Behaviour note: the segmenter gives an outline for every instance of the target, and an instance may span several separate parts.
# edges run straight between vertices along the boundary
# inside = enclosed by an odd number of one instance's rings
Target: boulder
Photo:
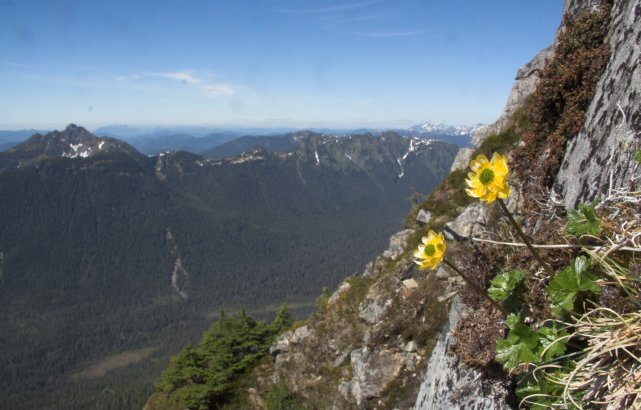
[[[390,237],[389,248],[383,252],[383,257],[390,259],[395,260],[403,253],[409,237],[415,230],[410,229],[406,229],[396,233]]]
[[[473,236],[480,236],[483,232],[485,230],[488,210],[487,205],[478,201],[466,208],[457,218],[452,221],[447,223],[447,227],[454,231],[459,235],[466,237]]]
[[[404,355],[387,350],[370,350],[366,347],[352,351],[350,356],[351,360],[353,378],[349,384],[350,392],[352,396],[356,401],[358,406],[362,406],[365,401],[378,397],[392,381],[396,379],[398,375],[405,363]]]
[[[416,221],[420,223],[425,224],[429,223],[431,221],[432,215],[431,213],[422,209],[420,209],[417,215],[416,220]]]

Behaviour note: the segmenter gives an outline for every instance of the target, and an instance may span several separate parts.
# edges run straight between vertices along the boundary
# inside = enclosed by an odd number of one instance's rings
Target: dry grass
[[[589,236],[583,239],[599,245],[595,247],[583,249],[592,259],[605,279],[601,282],[602,292],[598,299],[587,302],[584,307],[584,314],[574,314],[567,327],[573,329],[569,342],[583,347],[574,352],[572,360],[552,364],[548,363],[535,368],[532,373],[537,380],[543,378],[546,382],[559,388],[559,396],[554,407],[586,409],[598,408],[607,409],[641,409],[641,270],[637,252],[629,250],[640,249],[641,235],[641,191],[619,190],[610,190],[609,195],[602,199],[598,207],[598,215],[602,221],[603,231],[599,236]],[[533,405],[541,395],[531,395],[523,399],[522,405]]]

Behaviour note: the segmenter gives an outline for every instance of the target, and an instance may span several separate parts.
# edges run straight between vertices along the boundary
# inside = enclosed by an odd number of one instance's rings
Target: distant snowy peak
[[[62,131],[55,131],[44,134],[35,134],[27,140],[0,154],[0,169],[15,168],[29,165],[46,158],[87,158],[102,152],[120,151],[129,155],[141,156],[136,150],[126,143],[109,137],[98,138],[84,128],[71,123]]]
[[[74,158],[78,157],[85,158],[92,156],[98,153],[114,149],[129,151],[135,151],[135,149],[126,143],[109,137],[97,137],[83,127],[71,124],[62,131],[54,131],[43,135],[37,134],[27,141],[32,149],[36,151],[41,151],[41,155],[49,157],[59,156],[65,158]]]
[[[409,128],[410,131],[422,134],[433,134],[455,136],[461,136],[470,135],[472,131],[479,128],[483,126],[483,124],[476,124],[472,126],[457,126],[440,123],[423,122]]]

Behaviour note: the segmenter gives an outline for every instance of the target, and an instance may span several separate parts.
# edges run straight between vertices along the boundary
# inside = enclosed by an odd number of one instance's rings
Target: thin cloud
[[[323,18],[323,20],[330,24],[342,24],[353,23],[358,21],[362,21],[381,20],[390,16],[388,14],[380,13],[375,13],[371,14],[337,14],[329,15]]]
[[[233,87],[229,84],[225,84],[219,83],[221,84],[206,84],[200,87],[203,92],[210,97],[214,98],[221,96],[227,96],[234,95],[235,91]]]
[[[429,30],[417,30],[413,31],[388,31],[366,32],[356,32],[355,35],[363,37],[376,38],[387,38],[402,37],[415,36],[429,33]]]
[[[216,98],[222,96],[227,96],[234,95],[236,91],[232,85],[223,83],[217,83],[209,82],[198,76],[193,73],[193,71],[189,70],[188,71],[168,72],[143,72],[142,75],[179,81],[184,84],[188,84],[193,86],[210,98]]]
[[[34,68],[37,66],[33,64],[20,63],[12,62],[4,62],[1,64],[13,67],[22,68]]]
[[[144,72],[141,74],[148,76],[164,78],[176,80],[180,81],[184,83],[193,84],[201,84],[203,81],[195,76],[193,74],[191,71],[183,71],[181,72],[164,72],[159,73],[151,72]]]
[[[318,14],[333,13],[353,10],[375,4],[380,2],[382,0],[374,0],[358,3],[352,3],[340,4],[333,6],[321,8],[309,9],[280,9],[279,11],[284,13],[299,14]]]

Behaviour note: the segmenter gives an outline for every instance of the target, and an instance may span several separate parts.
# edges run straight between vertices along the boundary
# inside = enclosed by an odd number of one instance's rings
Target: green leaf
[[[591,264],[590,260],[584,256],[580,256],[575,259],[573,264],[558,272],[554,278],[547,286],[547,290],[551,303],[551,309],[553,314],[557,316],[564,311],[573,311],[576,298],[578,293],[588,291],[595,293],[600,293],[600,287],[595,284],[596,275],[588,270]]]
[[[554,322],[550,323],[549,322],[537,330],[537,334],[539,335],[540,348],[538,352],[539,356],[542,356],[543,360],[549,360],[555,357],[559,357],[565,353],[567,337],[569,334],[566,329],[559,327],[558,323]]]
[[[567,224],[566,225],[566,230],[568,234],[577,237],[586,234],[596,235],[601,232],[601,223],[595,213],[595,209],[596,201],[589,204],[580,204],[578,209],[569,211]]]
[[[508,340],[511,337],[517,337],[531,349],[536,348],[539,342],[538,340],[538,336],[530,327],[526,325],[521,321],[520,317],[514,314],[510,314],[508,319],[512,318],[518,320],[518,322],[512,321],[512,326],[508,326],[511,330],[508,336]]]
[[[496,360],[503,364],[506,370],[510,372],[514,370],[520,363],[531,363],[541,360],[534,353],[526,343],[522,342],[513,343],[507,339],[498,340],[496,346]]]
[[[527,397],[527,405],[529,409],[545,410],[553,408],[566,408],[562,396],[564,385],[559,383],[552,382],[549,378],[553,380],[558,380],[563,378],[563,373],[559,371],[555,371],[548,374],[539,374],[536,378],[531,374],[520,380],[516,392],[517,396],[523,399]],[[570,404],[571,409],[577,408]]]
[[[496,276],[491,282],[490,288],[488,289],[488,293],[491,298],[497,301],[503,301],[512,295],[516,287],[524,280],[526,275],[524,271],[516,270],[504,272]]]
[[[640,163],[641,165],[641,150],[638,150],[635,154],[635,158],[636,162]]]
[[[509,334],[506,338],[497,341],[495,359],[504,365],[505,369],[511,372],[521,363],[531,363],[540,361],[540,357],[536,352],[539,345],[539,336],[526,325],[521,320],[520,316],[513,313],[506,318],[506,324],[510,330]]]

